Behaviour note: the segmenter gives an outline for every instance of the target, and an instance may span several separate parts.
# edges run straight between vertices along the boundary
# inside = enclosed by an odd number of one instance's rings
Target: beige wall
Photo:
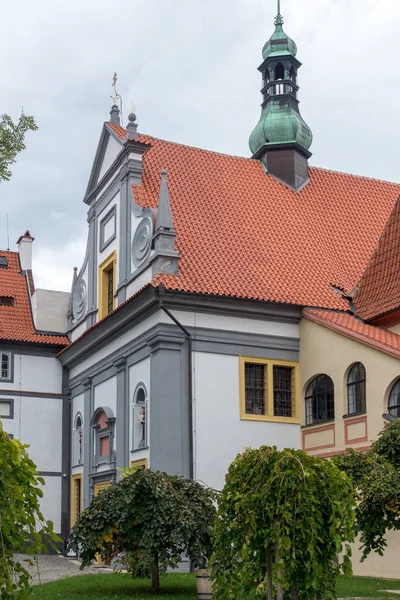
[[[374,441],[384,425],[382,414],[387,412],[388,395],[393,383],[400,375],[400,360],[330,330],[307,319],[302,319],[300,326],[300,370],[302,397],[304,399],[306,389],[311,380],[319,374],[326,374],[332,378],[335,388],[335,420],[329,423],[302,428],[302,436],[303,448],[311,454],[327,457],[343,451],[346,446],[358,449],[366,448]],[[361,564],[360,542],[353,543],[353,570],[355,575],[362,576],[400,579],[400,532],[389,532],[387,536],[389,544],[382,558],[374,552]],[[366,369],[366,392],[367,414],[353,417],[344,417],[347,413],[347,391],[346,382],[349,369],[356,362],[362,362]],[[302,423],[305,424],[305,404],[303,399],[302,406]]]
[[[387,412],[388,395],[393,383],[400,375],[400,360],[337,333],[323,326],[303,318],[300,327],[300,369],[302,397],[302,423],[305,424],[305,408],[304,397],[307,386],[314,377],[320,374],[327,374],[334,381],[335,413],[335,421],[302,428],[303,447],[312,454],[326,456],[342,451],[347,447],[365,448],[376,439],[385,424],[381,414]],[[367,414],[347,417],[347,377],[350,367],[356,362],[362,362],[366,369],[366,392]]]
[[[392,579],[400,579],[400,531],[386,533],[386,538],[388,542],[388,546],[384,552],[384,556],[380,556],[375,553],[371,553],[365,561],[361,563],[360,561],[362,553],[359,549],[361,544],[357,542],[351,546],[353,554],[352,561],[354,574],[358,576]]]

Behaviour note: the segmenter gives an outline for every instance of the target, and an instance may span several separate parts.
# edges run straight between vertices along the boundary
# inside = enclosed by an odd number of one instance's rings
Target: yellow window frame
[[[70,517],[71,529],[77,521],[78,517],[76,506],[76,482],[80,479],[80,486],[81,491],[80,500],[80,510],[82,513],[83,507],[83,474],[76,474],[71,476],[71,513]]]
[[[148,469],[148,459],[146,456],[145,458],[134,460],[131,461],[130,466],[133,467]]]
[[[109,270],[113,269],[113,311],[115,308],[115,302],[117,274],[117,251],[115,250],[99,265],[98,270],[98,318],[100,320],[109,314],[108,309],[108,283],[107,274]]]
[[[286,361],[282,360],[240,356],[239,359],[240,410],[240,419],[243,420],[286,423],[301,424],[300,403],[300,382],[299,363],[295,361]],[[255,415],[246,413],[245,394],[245,363],[256,364],[263,364],[266,368],[265,397],[266,415]],[[273,366],[289,367],[293,369],[294,404],[293,403],[294,413],[292,417],[288,417],[274,416],[273,377]]]

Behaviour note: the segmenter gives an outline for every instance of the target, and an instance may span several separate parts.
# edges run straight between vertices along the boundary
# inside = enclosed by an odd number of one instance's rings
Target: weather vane
[[[113,86],[114,93],[112,97],[114,102],[114,105],[116,105],[117,101],[117,99],[119,96],[116,89],[117,80],[118,80],[117,74],[115,71],[113,77],[113,81],[112,88]]]
[[[284,23],[280,10],[280,0],[277,0],[277,15],[275,19],[275,25],[281,25]]]

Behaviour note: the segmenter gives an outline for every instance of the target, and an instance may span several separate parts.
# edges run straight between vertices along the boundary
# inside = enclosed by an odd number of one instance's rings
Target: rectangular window
[[[266,369],[264,364],[259,364],[245,363],[245,394],[246,414],[261,415],[265,415],[266,380],[265,373]]]
[[[14,417],[14,401],[15,400],[11,399],[0,398],[0,418],[5,419],[13,419]]]
[[[293,404],[295,395],[293,381],[294,381],[293,372],[293,368],[289,367],[282,367],[273,365],[274,405],[274,415],[284,417],[292,417],[294,410]]]
[[[100,321],[103,318],[113,311],[115,307],[116,281],[116,253],[115,251],[99,266],[98,273],[98,317]]]
[[[12,381],[12,354],[9,352],[0,352],[0,380],[7,381]]]
[[[255,420],[300,423],[299,394],[299,368],[296,362],[240,357],[239,361],[240,367],[240,407],[242,420]]]

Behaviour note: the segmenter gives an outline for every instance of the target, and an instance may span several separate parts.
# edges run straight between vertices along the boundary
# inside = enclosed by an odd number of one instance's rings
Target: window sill
[[[141,448],[131,449],[130,452],[132,453],[136,453],[140,452],[144,450],[148,450],[149,448],[149,446],[147,445]]]
[[[360,416],[366,415],[368,411],[364,410],[362,411],[361,411],[350,414],[343,415],[343,419],[347,419],[354,418]]]
[[[302,425],[301,428],[302,429],[307,429],[316,428],[327,425],[334,424],[335,424],[335,419],[328,419],[330,420],[319,421],[318,423],[314,423],[306,425]]]
[[[300,419],[296,417],[278,417],[265,415],[252,415],[246,414],[241,416],[241,421],[251,421],[268,422],[279,423],[296,424],[301,425]]]

